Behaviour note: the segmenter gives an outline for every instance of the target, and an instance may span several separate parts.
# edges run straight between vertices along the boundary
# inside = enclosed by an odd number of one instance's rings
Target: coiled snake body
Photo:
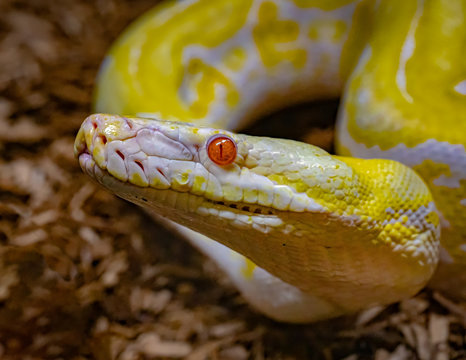
[[[102,66],[97,84],[95,109],[100,112],[125,115],[92,115],[82,124],[74,148],[83,169],[112,192],[180,225],[173,225],[224,269],[253,306],[275,319],[293,322],[312,321],[351,312],[376,304],[385,304],[413,295],[433,277],[432,286],[466,299],[466,60],[466,2],[462,0],[375,1],[313,0],[187,0],[156,7],[131,26],[113,47]],[[233,134],[260,115],[297,102],[343,95],[337,127],[337,152],[343,156],[332,156],[314,146],[293,141]],[[363,160],[354,157],[381,159]]]

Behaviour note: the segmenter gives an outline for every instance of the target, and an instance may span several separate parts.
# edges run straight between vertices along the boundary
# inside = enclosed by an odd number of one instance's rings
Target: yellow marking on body
[[[253,37],[256,45],[261,57],[262,61],[266,67],[273,67],[285,61],[289,62],[297,69],[304,67],[307,59],[307,55],[306,50],[294,47],[288,50],[280,50],[280,46],[295,41],[298,37],[300,31],[299,24],[295,21],[291,20],[280,20],[278,17],[278,6],[273,2],[268,1],[261,4],[258,15],[258,21],[256,25],[253,29]]]
[[[377,28],[368,42],[367,49],[371,50],[371,56],[354,74],[348,88],[349,97],[345,103],[347,118],[347,131],[356,142],[364,144],[368,147],[379,146],[381,150],[387,150],[399,144],[412,148],[430,138],[455,144],[464,144],[466,102],[460,96],[452,96],[451,85],[451,78],[461,78],[466,72],[463,47],[466,28],[460,2],[436,1],[425,3],[421,14],[418,9],[416,2],[409,2],[397,12],[396,18],[391,18],[394,10],[387,2],[382,2],[374,19],[377,23]],[[396,82],[399,62],[386,60],[399,57],[414,21],[418,21],[413,36],[415,46],[411,55],[405,65],[406,91],[414,101],[408,101]],[[437,31],[443,25],[431,26],[433,18],[442,20],[450,31]],[[459,129],[452,133],[451,128]]]
[[[360,58],[361,55],[368,42],[373,31],[374,25],[375,9],[377,0],[360,1],[356,5],[352,21],[347,34],[347,40],[344,42],[340,59],[340,66],[339,64],[340,75],[343,80],[346,80],[353,71]]]
[[[209,110],[210,105],[216,100],[217,92],[217,86],[220,86],[224,88],[226,92],[226,104],[231,107],[235,106],[239,102],[240,94],[231,81],[217,69],[205,63],[200,59],[191,59],[184,77],[188,84],[189,88],[195,92],[197,97],[188,107],[193,118],[201,118],[206,116]]]

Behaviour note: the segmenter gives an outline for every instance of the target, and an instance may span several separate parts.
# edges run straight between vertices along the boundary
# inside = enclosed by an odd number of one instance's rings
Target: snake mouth
[[[242,222],[251,222],[251,215],[255,219],[268,217],[272,218],[283,217],[283,212],[272,207],[263,206],[256,204],[251,204],[243,202],[232,202],[220,200],[213,200],[196,195],[171,189],[161,190],[143,188],[132,184],[128,182],[123,182],[111,176],[108,172],[101,169],[95,162],[89,152],[84,151],[78,155],[79,162],[82,170],[100,184],[119,195],[119,196],[143,206],[151,208],[158,208],[166,202],[167,198],[182,197],[186,199],[182,201],[191,205],[190,211],[195,212],[201,215],[218,215],[225,218],[248,215],[249,220],[242,218]],[[175,202],[170,199],[169,203]]]

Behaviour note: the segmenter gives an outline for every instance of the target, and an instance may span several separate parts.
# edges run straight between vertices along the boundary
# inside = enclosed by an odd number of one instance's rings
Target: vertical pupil
[[[231,164],[235,160],[237,152],[236,149],[236,145],[233,140],[226,136],[218,136],[209,141],[207,149],[209,158],[218,165],[222,165],[220,166]]]

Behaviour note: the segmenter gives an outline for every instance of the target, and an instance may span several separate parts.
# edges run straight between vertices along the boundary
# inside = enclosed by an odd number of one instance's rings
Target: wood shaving
[[[115,197],[93,183],[81,171],[73,155],[73,140],[79,125],[90,111],[93,86],[98,67],[113,40],[131,21],[154,5],[155,0],[39,0],[0,1],[0,182],[0,359],[31,359],[116,360],[169,359],[203,360],[208,359],[365,359],[388,360],[417,359],[441,360],[466,358],[466,306],[426,289],[413,299],[389,306],[366,310],[360,314],[309,325],[293,325],[277,323],[254,312],[213,264],[168,230],[156,224],[140,209]],[[329,101],[307,106],[299,106],[276,114],[248,130],[250,134],[307,139],[331,151],[333,135],[331,120],[335,117],[337,101]],[[317,119],[313,125],[308,124],[310,118]],[[296,125],[283,127],[293,120]]]

